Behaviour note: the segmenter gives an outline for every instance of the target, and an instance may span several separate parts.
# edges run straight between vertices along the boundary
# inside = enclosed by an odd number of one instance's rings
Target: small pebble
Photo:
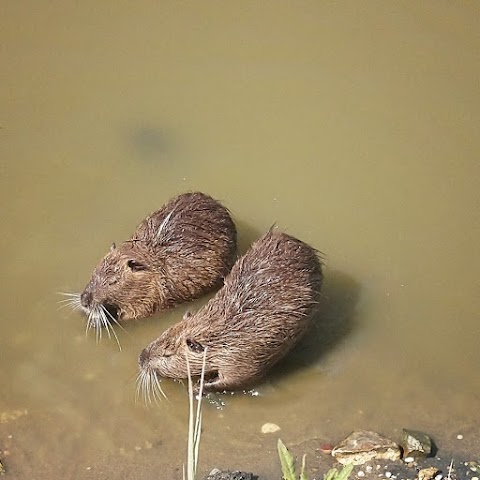
[[[428,467],[421,469],[418,473],[418,479],[421,480],[433,480],[439,471],[436,467]]]
[[[404,458],[404,462],[406,463],[410,463],[414,462],[414,457],[409,456],[409,457]]]
[[[373,467],[369,465],[367,465],[365,469],[367,472],[367,473],[371,473],[373,469]]]
[[[280,427],[277,425],[269,422],[262,425],[261,429],[261,433],[263,434],[274,433],[280,430]]]
[[[360,477],[364,477],[365,475],[365,473],[361,470],[360,469],[357,473],[357,476]]]
[[[477,476],[473,477],[472,476],[471,480],[479,480],[479,477],[475,477]]]
[[[140,446],[136,446],[134,447],[135,451],[140,451],[142,448]]]
[[[438,474],[437,476],[436,474],[435,480],[442,480],[443,478],[443,474]]]
[[[463,439],[463,435],[461,434],[459,434],[459,436],[458,434],[456,438],[460,440]]]
[[[385,476],[388,478],[389,478],[393,475],[392,474],[390,471],[386,471],[388,472],[385,472]]]

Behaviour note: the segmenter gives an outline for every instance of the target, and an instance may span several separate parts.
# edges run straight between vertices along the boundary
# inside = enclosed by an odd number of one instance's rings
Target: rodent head
[[[138,318],[150,315],[157,309],[159,303],[162,299],[160,270],[154,259],[148,245],[140,241],[128,241],[117,248],[114,243],[110,250],[95,269],[90,280],[80,297],[81,306],[89,317],[89,321],[96,325],[97,317],[101,316],[100,312],[106,312],[108,319],[118,320]]]
[[[186,359],[188,354],[191,375],[195,377],[201,375],[205,351],[207,350],[205,358],[205,375],[208,376],[216,373],[215,368],[212,362],[213,358],[209,348],[207,348],[206,339],[202,339],[201,332],[196,333],[189,320],[184,317],[183,321],[173,326],[167,330],[158,338],[143,349],[138,359],[140,371],[151,374],[154,373],[160,376],[178,379],[182,379],[187,377],[187,363]]]

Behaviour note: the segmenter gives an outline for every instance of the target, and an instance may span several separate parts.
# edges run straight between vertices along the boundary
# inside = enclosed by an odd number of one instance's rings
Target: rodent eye
[[[201,353],[205,350],[204,349],[203,345],[196,341],[191,339],[188,339],[187,338],[186,343],[189,349],[193,352],[197,353]]]
[[[133,271],[139,271],[146,270],[147,268],[145,265],[135,260],[128,260],[127,263],[128,267]]]

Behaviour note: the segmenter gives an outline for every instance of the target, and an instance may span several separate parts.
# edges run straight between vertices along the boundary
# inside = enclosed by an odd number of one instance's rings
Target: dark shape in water
[[[146,159],[153,159],[161,155],[169,152],[172,148],[172,139],[170,134],[165,130],[152,127],[140,127],[132,134],[132,143],[134,148]]]

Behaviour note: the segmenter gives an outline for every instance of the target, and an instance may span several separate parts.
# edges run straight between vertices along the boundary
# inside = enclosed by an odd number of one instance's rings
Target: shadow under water
[[[332,350],[343,340],[352,333],[357,326],[356,307],[359,298],[360,286],[354,279],[342,272],[332,270],[325,275],[319,308],[309,329],[300,341],[284,359],[274,368],[273,377],[282,376],[316,363],[325,355]]]

